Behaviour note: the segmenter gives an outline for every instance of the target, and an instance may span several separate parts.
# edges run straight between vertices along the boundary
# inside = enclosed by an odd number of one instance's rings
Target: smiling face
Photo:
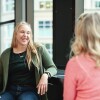
[[[31,34],[31,30],[29,26],[25,25],[21,25],[23,26],[20,26],[16,34],[17,45],[20,46],[27,46],[28,42],[29,44]]]

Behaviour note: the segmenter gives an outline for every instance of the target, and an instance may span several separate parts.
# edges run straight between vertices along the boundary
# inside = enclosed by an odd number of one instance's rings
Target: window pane
[[[1,39],[0,41],[1,45],[0,43],[1,48],[0,46],[1,50],[0,48],[1,52],[7,48],[11,45],[12,35],[13,35],[14,23],[10,23],[8,24],[2,25],[0,28],[0,33],[1,33],[0,35]]]
[[[95,11],[100,12],[100,0],[84,0],[84,12],[94,12]]]
[[[34,0],[34,41],[36,42],[40,42],[44,44],[48,50],[52,58],[52,40],[53,36],[52,38],[53,34],[53,30],[52,27],[53,27],[52,23],[53,17],[52,18],[53,10],[52,12],[53,7],[52,4],[53,6],[53,1],[51,0]]]
[[[0,22],[8,21],[9,20],[13,20],[14,18],[14,0],[0,0]]]

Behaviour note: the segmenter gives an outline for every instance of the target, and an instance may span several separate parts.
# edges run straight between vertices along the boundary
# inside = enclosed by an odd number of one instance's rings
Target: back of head
[[[75,56],[76,55],[77,55],[81,53],[87,53],[91,54],[94,58],[100,57],[100,14],[96,12],[92,13],[84,13],[80,15],[76,22],[75,27],[75,38],[71,46],[71,49]]]
[[[100,48],[97,47],[97,45],[100,45],[100,14],[98,13],[84,13],[80,15],[76,22],[75,29],[75,42],[74,40],[72,48],[74,53],[76,54],[88,52],[92,53],[95,49],[96,51]]]

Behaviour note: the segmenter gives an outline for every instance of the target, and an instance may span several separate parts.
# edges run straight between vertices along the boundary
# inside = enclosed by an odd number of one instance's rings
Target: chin
[[[23,42],[22,46],[27,46],[28,44],[27,42],[26,44],[24,43]]]

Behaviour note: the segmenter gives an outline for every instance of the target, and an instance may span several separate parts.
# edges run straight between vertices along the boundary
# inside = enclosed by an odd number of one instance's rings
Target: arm
[[[43,75],[42,75],[38,85],[37,87],[38,89],[38,93],[42,95],[43,93],[44,95],[46,91],[47,93],[48,83],[48,79],[49,75],[50,77],[56,74],[57,73],[57,69],[51,57],[50,56],[50,55],[45,47],[45,46],[42,45],[40,48],[41,54],[42,65],[43,63],[42,67],[43,66],[45,70]],[[48,75],[48,73],[49,73],[49,74]]]
[[[53,58],[51,58],[49,53],[45,47],[46,46],[42,46],[42,59],[43,67],[45,68],[45,72],[49,72],[50,74],[50,76],[52,76],[56,74],[57,72],[57,68],[54,63],[52,59]]]
[[[76,70],[77,72],[76,68],[77,66],[75,61],[72,60],[68,62],[66,66],[65,72],[64,83],[64,88],[63,95],[64,99],[62,100],[75,100],[76,96],[76,72],[77,74]]]

